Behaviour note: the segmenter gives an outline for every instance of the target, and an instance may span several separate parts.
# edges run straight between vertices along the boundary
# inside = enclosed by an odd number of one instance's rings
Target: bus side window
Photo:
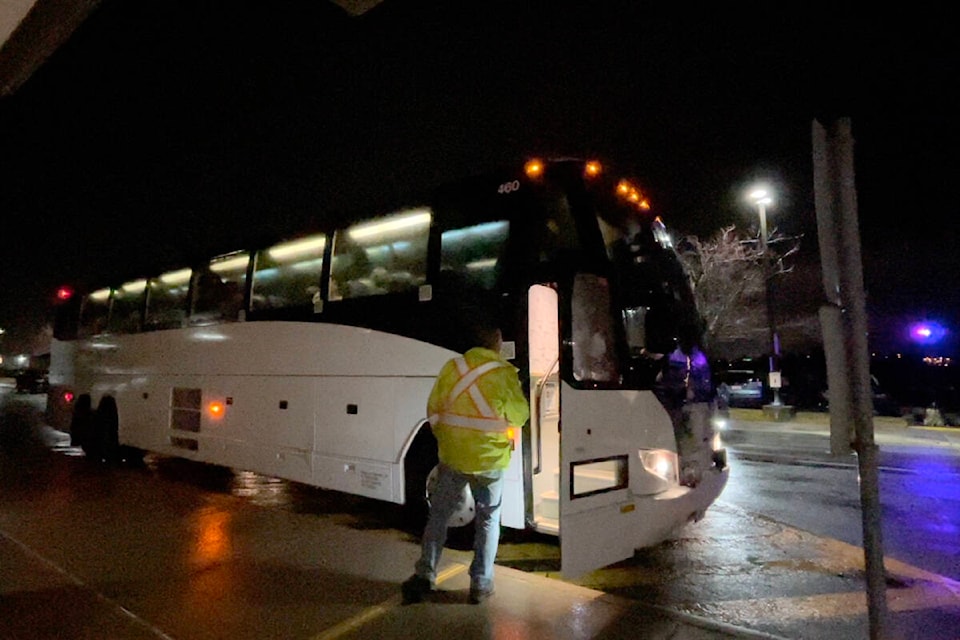
[[[121,334],[138,332],[141,328],[141,320],[146,288],[146,280],[140,280],[126,283],[118,289],[114,289],[107,326],[108,332]]]
[[[91,293],[84,297],[81,307],[78,336],[83,337],[98,335],[106,330],[109,313],[110,297],[111,292],[108,287]]]
[[[193,283],[193,301],[190,319],[191,324],[204,324],[220,322],[233,322],[241,319],[240,314],[243,307],[243,300],[249,256],[248,252],[238,252],[213,259],[206,269],[195,271]]]
[[[145,330],[156,330],[182,327],[186,316],[187,296],[191,274],[191,270],[187,268],[165,273],[156,278],[150,279],[148,283],[145,325]]]
[[[276,245],[268,249],[256,252],[252,284],[251,311],[303,307],[312,305],[319,288],[326,239],[324,235],[316,235]]]
[[[336,300],[409,291],[414,290],[426,281],[427,250],[431,213],[429,209],[412,209],[362,223],[336,232],[333,245],[329,299]]]
[[[457,286],[477,287],[487,290],[492,290],[496,284],[499,265],[509,233],[509,221],[493,221],[453,230],[444,231],[441,235],[441,279]]]

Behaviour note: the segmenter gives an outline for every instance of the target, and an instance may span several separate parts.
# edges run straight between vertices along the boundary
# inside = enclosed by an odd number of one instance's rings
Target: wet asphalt
[[[226,638],[588,638],[869,638],[861,549],[780,524],[719,502],[696,528],[696,534],[649,557],[661,590],[669,590],[671,574],[696,581],[701,597],[672,606],[655,605],[591,588],[590,576],[572,583],[545,572],[519,571],[498,560],[495,597],[481,605],[467,605],[469,553],[455,549],[446,551],[438,592],[423,604],[402,606],[398,586],[408,576],[419,551],[415,539],[387,529],[360,529],[329,513],[305,513],[273,508],[126,468],[104,468],[78,455],[58,434],[45,429],[27,403],[7,404],[0,427],[0,638],[168,638],[187,639]],[[888,558],[888,616],[883,629],[887,638],[960,638],[960,584]],[[931,443],[960,451],[960,430],[920,430],[897,423],[877,426],[877,439]],[[812,430],[824,427],[804,418],[788,424],[767,423],[745,414],[733,416],[739,428]]]

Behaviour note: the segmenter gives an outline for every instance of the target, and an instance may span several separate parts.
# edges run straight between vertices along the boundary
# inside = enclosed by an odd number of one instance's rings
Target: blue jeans
[[[437,567],[439,563],[447,535],[447,524],[457,505],[465,485],[469,484],[475,501],[475,516],[474,555],[469,571],[472,589],[489,590],[493,586],[494,565],[500,537],[500,517],[504,471],[500,470],[471,474],[461,473],[441,463],[435,491],[430,497],[430,514],[422,537],[422,554],[415,567],[416,575],[429,580],[431,585],[435,584]]]

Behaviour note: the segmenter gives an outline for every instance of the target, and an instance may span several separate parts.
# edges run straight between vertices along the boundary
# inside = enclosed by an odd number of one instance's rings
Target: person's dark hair
[[[489,325],[477,325],[474,329],[475,341],[478,346],[493,350],[498,350],[502,339],[501,331],[498,327]]]
[[[502,337],[499,323],[496,318],[496,300],[485,298],[482,294],[474,296],[473,300],[466,301],[457,311],[458,326],[461,338],[464,342],[463,350],[478,346],[497,351]]]

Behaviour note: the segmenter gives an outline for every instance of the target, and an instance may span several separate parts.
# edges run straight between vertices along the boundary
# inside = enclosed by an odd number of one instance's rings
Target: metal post
[[[780,372],[780,348],[773,308],[773,271],[771,257],[767,250],[768,246],[768,235],[765,204],[766,200],[762,198],[757,200],[760,225],[760,247],[763,263],[762,262],[766,302],[766,311],[769,334],[769,341],[771,352],[768,361],[768,373]],[[771,385],[773,393],[772,406],[781,407],[780,387]]]
[[[768,364],[770,372],[780,372],[780,350],[779,339],[777,331],[773,306],[773,272],[772,263],[769,258],[766,258],[764,263],[765,269],[766,307],[769,331],[769,336],[771,351]],[[781,406],[780,389],[780,385],[772,386],[773,394],[772,405],[777,407]]]
[[[877,447],[874,441],[872,396],[870,387],[865,294],[863,284],[854,174],[853,139],[849,118],[840,118],[823,125],[814,121],[813,134],[815,195],[825,295],[835,310],[822,312],[826,328],[835,333],[825,343],[825,348],[843,349],[844,353],[833,356],[834,362],[846,364],[844,372],[832,367],[833,375],[846,377],[843,385],[830,380],[831,430],[839,430],[837,436],[850,433],[850,426],[834,419],[834,405],[848,408],[845,418],[853,422],[854,448],[858,456],[870,636],[871,640],[882,639],[887,613],[877,459]],[[850,396],[841,400],[839,396],[842,391]]]
[[[760,248],[762,254],[766,255],[767,243],[768,239],[766,218],[765,205],[764,201],[760,200],[758,203],[760,226]]]

